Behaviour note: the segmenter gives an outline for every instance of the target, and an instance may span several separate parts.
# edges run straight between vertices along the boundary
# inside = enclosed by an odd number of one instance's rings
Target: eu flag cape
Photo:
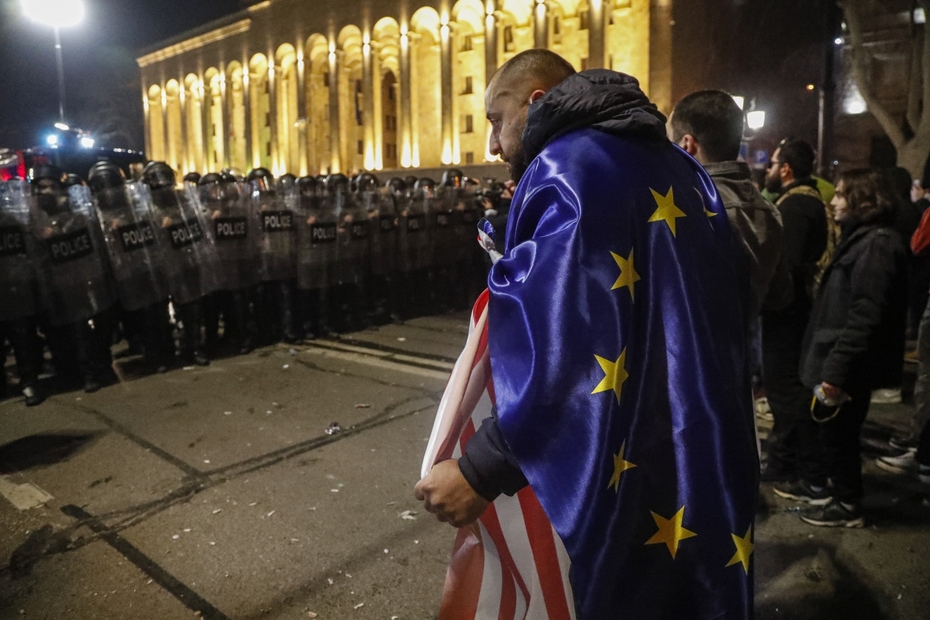
[[[732,234],[711,180],[696,162],[668,141],[631,139],[583,128],[550,140],[526,171],[514,195],[507,232],[507,253],[492,269],[489,280],[488,347],[500,428],[570,558],[572,591],[579,620],[752,617],[753,520],[758,486],[758,460],[745,348],[735,277]]]

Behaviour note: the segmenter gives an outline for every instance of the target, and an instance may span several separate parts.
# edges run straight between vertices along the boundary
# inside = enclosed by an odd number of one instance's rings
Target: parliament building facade
[[[493,160],[486,148],[490,129],[484,114],[484,93],[488,77],[504,62],[525,48],[548,48],[567,58],[577,69],[604,67],[633,74],[663,112],[691,87],[696,77],[692,71],[675,71],[675,49],[695,60],[703,49],[676,32],[675,21],[683,17],[698,27],[712,15],[687,15],[686,0],[656,0],[468,0],[428,2],[421,0],[266,0],[162,44],[138,58],[143,92],[147,157],[165,161],[181,173],[265,167],[277,175],[290,172],[296,175],[477,164]]]

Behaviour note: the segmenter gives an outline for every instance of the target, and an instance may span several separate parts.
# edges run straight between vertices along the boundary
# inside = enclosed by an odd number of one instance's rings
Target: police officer
[[[151,162],[143,169],[142,180],[151,190],[156,229],[162,238],[162,246],[165,250],[169,292],[180,326],[181,357],[184,362],[205,366],[210,363],[205,350],[203,298],[218,289],[213,276],[216,268],[216,258],[212,235],[203,225],[196,198],[185,191],[177,191],[174,171],[164,162]]]
[[[85,392],[92,392],[118,380],[112,368],[111,342],[114,310],[117,303],[117,295],[108,261],[106,245],[87,189],[79,179],[68,178],[72,184],[70,194],[64,191],[61,169],[50,165],[38,165],[30,173],[31,188],[37,207],[33,212],[32,228],[37,239],[37,267],[42,309],[42,326],[59,379],[82,381]]]
[[[390,320],[398,320],[396,301],[397,288],[395,282],[398,261],[397,228],[397,216],[392,197],[388,194],[389,190],[381,187],[376,177],[369,173],[363,173],[356,178],[357,197],[356,201],[360,212],[367,220],[369,231],[368,236],[367,303],[369,318],[374,324],[383,324]]]
[[[205,316],[207,349],[212,350],[218,342],[220,316],[223,323],[223,340],[241,354],[249,353],[254,345],[251,309],[253,290],[259,283],[257,226],[251,216],[251,196],[246,186],[238,182],[231,172],[225,171],[221,173],[208,173],[199,180],[200,198],[208,216],[215,241],[218,260],[217,271],[218,291],[211,296],[206,305]]]
[[[300,339],[296,314],[297,244],[296,232],[297,228],[293,204],[277,191],[274,178],[266,168],[257,168],[249,172],[248,179],[252,194],[253,215],[259,222],[259,241],[262,290],[257,309],[260,328],[265,328],[265,338],[273,343],[280,340],[292,344]]]
[[[41,346],[38,339],[36,317],[39,308],[33,264],[35,253],[34,239],[28,230],[29,216],[26,187],[24,181],[0,182],[0,300],[0,345],[8,338],[13,348],[20,379],[20,388],[27,406],[37,406],[43,399],[38,388],[38,378],[41,361]],[[5,393],[6,381],[4,372],[2,386]]]
[[[122,170],[113,163],[104,161],[94,165],[89,172],[88,181],[107,244],[111,264],[121,307],[124,331],[141,333],[146,365],[150,371],[165,373],[173,360],[173,346],[168,309],[168,292],[165,263],[160,237],[156,234],[147,193],[138,192],[138,187],[127,185]]]
[[[324,208],[323,184],[315,177],[305,176],[297,180],[299,225],[298,234],[299,243],[298,258],[298,285],[304,334],[307,339],[332,336],[328,306],[330,288],[336,256],[337,228],[335,213]]]

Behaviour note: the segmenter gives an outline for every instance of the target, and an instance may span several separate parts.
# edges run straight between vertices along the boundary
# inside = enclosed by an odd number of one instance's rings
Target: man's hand
[[[481,516],[490,503],[477,494],[461,473],[456,458],[437,463],[431,470],[428,475],[418,482],[415,488],[416,498],[424,502],[424,510],[435,514],[440,521],[449,523],[455,527],[461,528],[474,522]]]

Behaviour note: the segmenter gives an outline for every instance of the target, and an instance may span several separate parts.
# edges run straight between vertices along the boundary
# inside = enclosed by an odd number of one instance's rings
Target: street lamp
[[[81,0],[21,0],[24,13],[33,20],[52,27],[54,31],[59,87],[59,110],[60,122],[64,123],[64,112],[65,92],[63,66],[60,36],[60,29],[77,25],[82,19],[84,15],[84,7]]]

